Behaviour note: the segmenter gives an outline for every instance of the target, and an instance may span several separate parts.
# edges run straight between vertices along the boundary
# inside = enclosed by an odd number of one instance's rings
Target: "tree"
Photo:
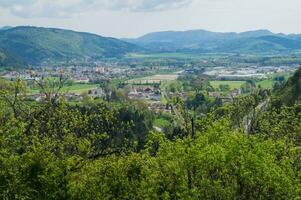
[[[220,91],[225,92],[230,91],[231,88],[230,87],[228,84],[223,84],[219,85],[219,87]]]

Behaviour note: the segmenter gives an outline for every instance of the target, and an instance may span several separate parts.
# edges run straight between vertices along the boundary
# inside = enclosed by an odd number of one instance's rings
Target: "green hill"
[[[127,53],[140,50],[137,46],[117,39],[99,36],[94,34],[78,32],[68,30],[49,28],[45,28],[22,26],[24,27],[19,27],[11,28],[6,30],[0,31],[0,47],[7,57],[14,57],[22,59],[22,62],[33,65],[49,60],[54,61],[64,61],[74,59],[95,59],[107,57],[120,57]]]
[[[293,77],[290,78],[284,86],[278,93],[278,95],[283,103],[287,105],[292,105],[296,102],[301,100],[301,68],[298,69],[300,70],[297,70]]]
[[[4,27],[0,27],[0,31],[8,30],[9,29],[14,28],[11,26],[2,26]]]
[[[162,52],[166,51],[173,52],[179,52],[183,51],[188,52],[206,52],[215,53],[217,52],[226,53],[287,53],[293,50],[301,50],[301,41],[298,39],[300,35],[295,35],[275,34],[267,30],[258,30],[239,33],[229,32],[230,33],[213,32],[202,30],[192,30],[188,31],[171,31],[150,33],[135,39],[123,39],[134,44],[139,45],[152,51]]]
[[[17,56],[15,56],[9,53],[2,49],[0,49],[0,67],[2,66],[6,66],[8,67],[13,66],[17,67],[15,66],[20,66],[20,67],[28,64],[21,58]]]

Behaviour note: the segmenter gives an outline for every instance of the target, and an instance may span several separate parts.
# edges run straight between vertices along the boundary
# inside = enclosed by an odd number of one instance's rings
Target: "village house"
[[[233,89],[231,92],[231,96],[234,97],[236,97],[240,95],[241,94],[241,90],[239,89],[235,89],[237,88]]]
[[[160,103],[162,102],[153,102],[148,104],[148,109],[156,112],[157,113],[168,113],[170,114],[172,112],[171,107],[165,106],[167,105]]]
[[[68,101],[79,102],[83,100],[83,96],[78,94],[72,93],[68,93],[64,94],[64,97],[66,101]]]
[[[85,77],[77,77],[79,78],[75,79],[75,82],[78,83],[89,83],[90,79],[89,81],[89,78]]]
[[[88,91],[88,96],[92,97],[93,98],[100,98],[105,96],[105,93],[102,88],[98,88],[96,89],[92,89]]]
[[[208,92],[208,96],[214,98],[221,98],[222,96],[221,92]]]

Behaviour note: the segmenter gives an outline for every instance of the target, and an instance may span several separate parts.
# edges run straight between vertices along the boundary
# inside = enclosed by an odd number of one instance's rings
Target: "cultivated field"
[[[62,88],[61,92],[64,93],[68,92],[72,93],[81,94],[85,92],[87,92],[92,89],[96,89],[98,85],[99,84],[81,84],[77,83],[70,86],[67,86],[67,85]],[[29,91],[32,94],[36,94],[40,92],[40,90],[38,89],[33,89]]]
[[[207,53],[182,53],[176,52],[178,53],[153,53],[145,54],[131,53],[126,55],[127,58],[144,59],[164,59],[168,58],[171,59],[193,59],[212,58],[217,58],[227,56],[232,54],[225,54]]]
[[[128,81],[128,83],[135,84],[149,84],[158,83],[162,82],[175,80],[177,79],[179,75],[177,74],[167,74],[163,75],[157,75],[146,77],[134,79]]]
[[[217,88],[215,89],[219,88],[219,85],[226,85],[226,84],[230,86],[231,89],[237,89],[241,88],[241,86],[246,82],[244,81],[210,81],[210,85],[212,85],[212,87]]]

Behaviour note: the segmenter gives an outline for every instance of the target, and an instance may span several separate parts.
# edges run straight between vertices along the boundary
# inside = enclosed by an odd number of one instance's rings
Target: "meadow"
[[[163,82],[168,81],[172,81],[177,79],[179,75],[177,74],[158,74],[160,75],[155,75],[146,77],[138,78],[127,81],[128,83],[135,84],[151,84]]]
[[[231,89],[231,90],[236,89],[242,88],[240,87],[246,82],[244,81],[210,81],[210,85],[216,89],[218,89],[220,85],[229,85]]]
[[[70,86],[65,85],[61,90],[62,93],[71,92],[69,93],[81,94],[87,92],[92,89],[96,89],[98,85],[99,84],[86,84],[80,83],[76,83]],[[36,94],[40,92],[40,90],[38,89],[31,89],[29,92],[32,94]]]
[[[259,86],[259,84],[262,88],[271,89],[272,89],[274,84],[278,81],[275,80],[275,78],[279,76],[283,76],[285,79],[286,80],[291,76],[292,76],[293,73],[291,72],[282,72],[278,73],[275,73],[269,76],[268,79],[263,80],[256,82],[256,85]]]
[[[150,53],[146,54],[138,53],[131,53],[126,55],[126,58],[145,59],[167,59],[165,58],[174,59],[191,59],[196,60],[204,58],[216,58],[223,57],[231,55],[232,54],[225,54],[219,53],[221,54],[213,53],[187,53],[177,52],[174,52],[170,53]]]
[[[156,59],[165,58],[173,58],[177,59],[182,58],[180,59],[197,58],[201,56],[196,54],[180,53],[160,53],[146,54],[142,54],[132,53],[134,54],[129,54],[128,53],[127,58],[144,58],[142,59],[151,58],[153,59],[158,58]]]

